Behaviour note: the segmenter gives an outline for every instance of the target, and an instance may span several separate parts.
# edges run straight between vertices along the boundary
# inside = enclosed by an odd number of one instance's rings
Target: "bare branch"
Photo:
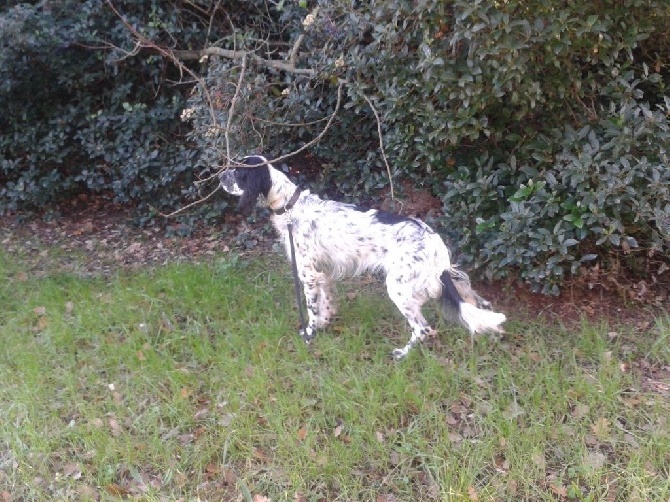
[[[381,124],[381,120],[379,115],[377,111],[370,98],[369,98],[363,93],[361,93],[363,98],[364,98],[372,110],[375,116],[377,123],[380,151],[385,164],[389,180],[390,186],[390,191],[391,199],[394,200],[395,199],[394,192],[394,186],[390,166],[385,153]]]
[[[320,134],[297,150],[288,154],[276,158],[269,162],[275,162],[289,158],[303,151],[317,143],[323,138],[333,122],[339,111],[341,104],[343,87],[346,83],[346,81],[340,81],[337,90],[337,100],[335,108],[324,128]]]
[[[208,25],[207,34],[205,40],[209,40],[213,25],[214,20],[216,13],[220,6],[222,0],[218,0],[212,11],[212,13],[210,17]]]
[[[115,7],[111,0],[106,0],[106,2],[112,10],[119,18],[124,25],[136,39],[136,46],[132,54],[138,53],[140,48],[148,48],[154,50],[171,60],[179,70],[181,75],[186,73],[192,77],[194,81],[198,82],[202,89],[208,103],[211,117],[214,124],[216,121],[213,104],[210,93],[202,78],[197,75],[177,58],[171,50],[163,48],[153,42],[144,36],[131,25],[127,21]]]
[[[176,58],[180,60],[199,60],[205,56],[217,56],[229,59],[236,59],[251,58],[257,63],[266,67],[301,75],[315,76],[317,72],[313,69],[305,68],[296,68],[295,63],[276,60],[266,59],[259,56],[253,52],[244,50],[235,50],[225,49],[218,47],[210,47],[200,50],[174,50],[170,52]]]
[[[295,66],[295,64],[299,50],[300,46],[301,45],[304,38],[304,33],[301,33],[296,40],[289,54],[289,63]]]
[[[157,212],[161,216],[165,218],[170,218],[175,216],[191,208],[201,204],[208,200],[222,188],[218,184],[210,193],[205,196],[174,211],[170,213],[164,213],[152,206],[149,207]]]
[[[299,51],[301,45],[304,38],[304,33],[301,33],[296,40],[289,54],[289,63],[295,66],[296,61]],[[317,5],[310,14],[314,19],[319,11],[319,8]]]
[[[229,135],[236,106],[239,99],[240,91],[243,85],[247,64],[247,59],[244,55],[242,62],[239,76],[235,93],[231,100],[227,118],[227,122],[224,134],[226,149],[226,157],[228,161],[231,157]]]

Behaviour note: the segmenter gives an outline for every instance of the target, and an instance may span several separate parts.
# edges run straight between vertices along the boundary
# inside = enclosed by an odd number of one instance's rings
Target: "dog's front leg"
[[[310,343],[316,335],[316,331],[319,320],[318,310],[319,304],[319,299],[318,295],[319,291],[319,285],[313,277],[302,279],[308,317],[307,326],[302,327],[300,334],[303,339],[306,343]]]
[[[317,328],[321,327],[320,304],[320,292],[325,279],[322,273],[315,269],[310,260],[305,258],[297,260],[298,274],[303,287],[308,317],[307,326],[302,326],[300,334],[304,341],[308,343],[315,337]]]

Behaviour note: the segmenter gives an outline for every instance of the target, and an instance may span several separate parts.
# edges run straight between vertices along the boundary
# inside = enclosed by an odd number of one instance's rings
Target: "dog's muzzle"
[[[228,193],[235,196],[240,196],[244,193],[237,184],[235,177],[235,169],[229,169],[219,174],[219,179],[221,187]]]

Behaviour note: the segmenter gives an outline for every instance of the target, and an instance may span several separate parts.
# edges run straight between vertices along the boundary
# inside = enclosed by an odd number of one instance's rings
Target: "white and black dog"
[[[301,190],[262,156],[247,156],[241,162],[242,166],[224,171],[219,175],[222,188],[231,195],[242,196],[237,208],[248,213],[259,200],[273,212],[272,222],[283,240],[290,261],[291,251],[287,224],[292,223],[297,268],[304,290],[308,314],[308,324],[300,333],[307,343],[315,336],[317,329],[327,325],[336,312],[332,283],[346,275],[356,275],[364,271],[383,272],[389,297],[408,321],[412,332],[409,342],[402,348],[395,349],[392,354],[395,359],[402,359],[415,344],[434,332],[422,314],[421,308],[428,299],[441,297],[443,314],[447,317],[456,317],[471,333],[502,330],[501,325],[506,319],[504,314],[490,311],[490,304],[471,289],[467,275],[452,266],[448,249],[437,233],[420,220],[373,209],[366,210],[350,204],[324,200],[306,190]]]

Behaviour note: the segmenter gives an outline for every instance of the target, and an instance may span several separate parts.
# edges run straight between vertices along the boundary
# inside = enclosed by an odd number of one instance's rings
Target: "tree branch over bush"
[[[264,59],[252,51],[234,50],[230,50],[217,47],[210,47],[200,50],[176,50],[172,51],[172,55],[179,60],[183,61],[194,60],[200,61],[204,57],[216,56],[231,59],[240,60],[249,58],[254,60],[256,64],[281,71],[292,73],[298,75],[304,75],[312,77],[316,75],[315,70],[307,68],[300,68],[296,67],[295,62],[290,61],[288,62],[278,60]]]
[[[263,58],[252,50],[234,50],[213,46],[207,47],[200,50],[188,50],[168,49],[153,42],[124,20],[122,21],[135,40],[135,55],[138,47],[155,51],[168,59],[183,72],[189,73],[207,96],[210,94],[204,79],[196,75],[184,65],[184,61],[204,61],[214,57],[240,61],[239,72],[235,91],[229,102],[225,124],[222,128],[215,117],[214,106],[209,97],[208,98],[210,115],[213,120],[210,128],[222,129],[225,142],[225,152],[224,161],[218,172],[198,181],[197,185],[201,185],[216,178],[218,173],[236,164],[231,149],[230,135],[234,125],[236,106],[239,102],[247,71],[247,62],[250,61],[259,66],[291,74],[315,79],[319,73],[313,68],[296,68],[300,48],[305,36],[304,32],[298,35],[288,55],[288,61]],[[334,112],[330,116],[323,130],[301,147],[273,159],[272,162],[278,162],[303,152],[320,141],[329,129],[337,115],[341,104],[343,87],[349,83],[346,79],[334,77],[338,84],[336,91],[337,99]],[[382,126],[382,120],[372,101],[358,88],[357,93],[361,95],[375,116],[380,152],[385,164],[390,188],[390,197],[394,199],[393,175],[384,148]],[[202,198],[168,214],[160,213],[166,217],[175,216],[210,199],[218,189],[218,187]],[[314,22],[320,8],[316,7],[304,19]],[[117,15],[123,19],[122,15],[115,7],[112,0],[107,0],[108,4]]]

